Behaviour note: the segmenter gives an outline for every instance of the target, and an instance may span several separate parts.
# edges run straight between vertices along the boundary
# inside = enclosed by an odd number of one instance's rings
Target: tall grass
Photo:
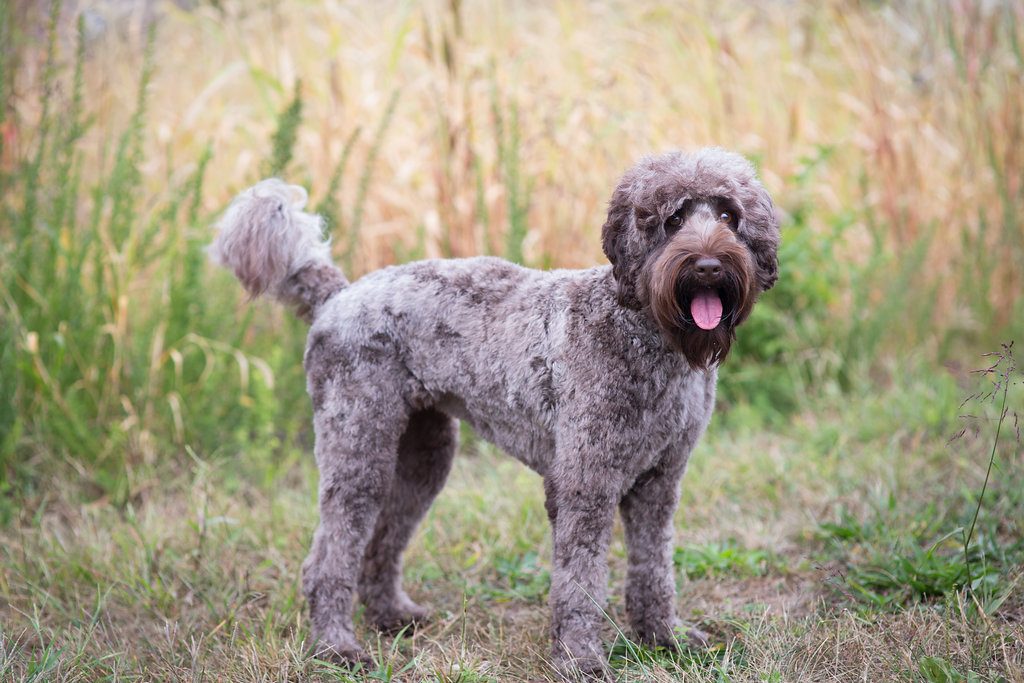
[[[50,16],[45,64],[38,93],[38,116],[19,155],[0,173],[11,258],[5,258],[0,287],[5,325],[0,369],[5,389],[0,477],[31,482],[30,469],[41,461],[65,459],[102,494],[119,503],[129,499],[132,466],[192,448],[208,453],[265,438],[278,412],[268,395],[275,373],[267,361],[240,350],[248,324],[232,327],[236,297],[211,291],[204,250],[211,216],[201,209],[204,181],[212,153],[207,147],[182,179],[167,178],[163,192],[145,195],[143,141],[146,136],[155,39],[151,31],[138,77],[134,108],[109,157],[101,159],[99,168],[88,168],[83,154],[89,125],[83,73],[86,63],[85,26],[80,20],[69,88],[58,62],[59,3],[54,3]],[[289,153],[278,134],[268,163],[286,165]],[[290,108],[282,114],[282,128],[297,116]]]
[[[608,195],[619,173],[643,152],[718,143],[752,155],[785,214],[780,283],[759,305],[722,373],[722,405],[733,414],[780,421],[818,396],[876,380],[905,357],[932,365],[1021,332],[1024,242],[1022,6],[1018,3],[747,4],[521,6],[483,1],[398,10],[381,5],[286,3],[277,15],[229,3],[166,12],[154,38],[114,31],[92,40],[80,23],[77,40],[69,40],[60,6],[22,26],[10,1],[2,4],[0,70],[0,256],[0,478],[1,486],[30,486],[34,467],[64,462],[112,500],[129,501],[136,464],[200,453],[266,452],[281,456],[307,435],[301,367],[302,326],[271,306],[245,307],[231,278],[208,268],[202,250],[216,216],[233,193],[266,172],[308,183],[332,229],[338,257],[352,277],[400,259],[492,253],[532,265],[578,267],[602,263],[598,235]],[[48,26],[44,48],[18,36]]]
[[[1011,386],[1022,384],[1017,371],[1016,363],[1013,353],[1013,342],[1003,344],[1000,351],[986,354],[987,358],[995,360],[989,367],[976,372],[991,382],[991,390],[967,397],[964,406],[973,401],[982,404],[989,402],[999,405],[998,416],[994,419],[995,425],[984,481],[969,526],[961,528],[966,578],[966,586],[973,589],[973,580],[970,552],[971,542],[974,538],[985,497],[992,475],[1000,445],[1000,437],[1004,432],[1004,425],[1009,432],[1011,419],[1015,433],[1013,441],[1019,447],[1021,443],[1018,412],[1007,405]],[[966,427],[954,438],[960,438],[966,434]],[[973,416],[967,421],[980,422],[979,418]]]

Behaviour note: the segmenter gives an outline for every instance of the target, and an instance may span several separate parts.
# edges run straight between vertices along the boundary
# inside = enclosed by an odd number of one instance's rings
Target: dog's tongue
[[[715,292],[711,291],[706,291],[698,294],[692,300],[690,309],[691,315],[697,326],[704,330],[711,330],[717,327],[721,319],[723,308],[721,300]]]

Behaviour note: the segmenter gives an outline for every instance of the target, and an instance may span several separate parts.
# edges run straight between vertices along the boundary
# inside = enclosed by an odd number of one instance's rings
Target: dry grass
[[[844,574],[869,561],[867,545],[837,556],[822,539],[821,524],[843,508],[864,521],[884,514],[885,533],[911,548],[915,537],[948,514],[958,520],[971,503],[945,484],[952,479],[975,491],[982,477],[983,441],[950,452],[943,436],[919,428],[893,440],[892,419],[858,411],[844,416],[824,412],[848,438],[837,452],[822,448],[805,428],[745,436],[715,430],[694,456],[678,517],[678,545],[699,546],[728,539],[736,548],[768,551],[774,559],[762,570],[727,564],[703,579],[680,580],[679,607],[684,618],[711,632],[720,646],[709,654],[692,653],[676,658],[618,645],[615,660],[620,680],[777,681],[912,680],[931,658],[974,680],[1024,681],[1024,635],[1020,570],[1009,572],[1000,588],[1009,597],[990,613],[961,593],[888,612],[851,599]],[[151,469],[132,487],[138,494],[123,511],[101,503],[80,506],[66,473],[56,473],[0,538],[0,671],[5,678],[33,681],[33,669],[49,680],[116,679],[173,680],[347,680],[343,674],[305,655],[308,634],[297,578],[315,520],[315,471],[308,460],[287,467],[251,458],[244,473],[230,459]],[[539,479],[515,462],[479,444],[458,460],[451,480],[416,537],[407,559],[406,576],[412,596],[433,606],[437,618],[426,628],[396,641],[363,632],[381,662],[376,676],[415,681],[548,680],[546,591],[550,545]],[[996,482],[988,524],[1006,548],[1021,543],[1019,477],[1007,476]],[[605,637],[614,642],[625,619],[620,591],[626,565],[619,528],[611,555],[613,591]],[[1005,460],[1007,472],[1020,471],[1011,451]],[[915,458],[900,457],[913,442]]]
[[[229,0],[186,12],[169,7],[158,28],[145,171],[148,191],[157,196],[170,178],[185,178],[207,143],[215,150],[209,173],[210,210],[258,176],[274,115],[301,78],[306,124],[300,131],[292,177],[323,193],[350,133],[361,128],[351,162],[357,169],[370,153],[372,131],[395,92],[398,106],[383,142],[366,206],[357,262],[359,273],[392,262],[421,245],[427,255],[475,255],[504,242],[509,189],[500,147],[517,112],[519,177],[531,187],[526,254],[532,262],[579,267],[601,261],[597,237],[610,187],[623,168],[644,152],[716,143],[757,157],[769,187],[789,206],[792,177],[825,147],[833,153],[804,190],[817,210],[811,220],[822,230],[841,222],[848,256],[864,259],[872,248],[905,250],[928,234],[932,277],[914,283],[923,289],[938,285],[937,324],[972,329],[992,323],[984,312],[962,310],[967,303],[946,275],[979,266],[979,253],[999,251],[986,273],[974,271],[999,322],[1005,324],[1024,285],[1019,267],[1024,247],[1016,217],[1022,195],[1024,88],[1021,50],[1024,8],[1018,1],[892,4],[694,2],[681,4],[560,2],[554,5],[488,2],[403,4],[276,2],[267,7]],[[90,47],[86,89],[97,103],[95,143],[109,137],[132,109],[143,40],[136,32],[123,41],[106,34]],[[360,175],[349,172],[342,194],[352,203]],[[33,120],[29,97],[16,101],[22,121]],[[31,93],[31,76],[20,85]]]

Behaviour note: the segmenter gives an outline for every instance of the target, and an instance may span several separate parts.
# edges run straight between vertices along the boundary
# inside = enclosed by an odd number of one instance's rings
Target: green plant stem
[[[967,575],[967,586],[969,590],[973,582],[972,578],[970,558],[968,552],[969,545],[972,539],[989,481],[994,462],[1002,426],[1006,416],[1006,406],[1009,384],[1010,368],[1005,374],[1003,382],[1003,394],[999,416],[990,454],[990,458],[982,488],[969,530],[964,539],[964,556]]]

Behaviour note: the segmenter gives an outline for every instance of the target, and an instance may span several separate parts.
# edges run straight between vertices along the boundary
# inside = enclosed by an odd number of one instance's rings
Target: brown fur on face
[[[656,255],[646,277],[647,298],[652,316],[668,342],[683,355],[693,369],[702,369],[721,362],[726,356],[735,337],[735,327],[748,317],[756,299],[755,267],[748,251],[729,228],[719,224],[706,238],[690,231],[681,231],[671,238]],[[723,264],[723,278],[715,287],[723,303],[722,320],[714,330],[703,330],[694,323],[688,311],[689,304],[695,294],[706,287],[695,276],[694,265],[701,257],[715,257]]]
[[[613,267],[618,303],[625,308],[646,311],[667,343],[695,369],[708,369],[724,360],[735,337],[735,328],[748,317],[758,296],[775,285],[778,275],[779,216],[767,191],[757,179],[753,166],[740,155],[714,148],[689,153],[675,152],[645,158],[627,172],[615,188],[602,232],[602,246]],[[700,287],[692,267],[702,255],[720,259],[725,276],[715,287],[723,301],[723,318],[714,330],[701,330],[690,317],[689,304]],[[673,233],[665,223],[688,202],[699,208]],[[716,224],[715,215],[725,207],[737,220],[730,226]]]

